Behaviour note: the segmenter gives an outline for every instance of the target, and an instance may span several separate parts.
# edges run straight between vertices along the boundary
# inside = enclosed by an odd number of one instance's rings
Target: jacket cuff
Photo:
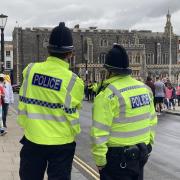
[[[95,160],[96,166],[104,166],[108,163],[107,162],[106,158],[99,157],[97,158],[96,156]]]

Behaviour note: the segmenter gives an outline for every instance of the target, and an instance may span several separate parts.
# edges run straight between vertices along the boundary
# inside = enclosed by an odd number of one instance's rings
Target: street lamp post
[[[172,39],[171,35],[172,37],[171,30],[170,28],[169,42],[169,79],[171,82],[171,78],[172,64],[172,58],[171,45],[171,37]]]
[[[87,82],[88,76],[87,64],[87,60],[84,59],[84,37],[81,33],[80,37],[81,35],[81,48],[82,52],[81,50],[82,55],[81,53],[82,57],[82,63],[86,62],[85,63],[85,79]]]
[[[0,17],[0,22],[1,36],[1,70],[3,73],[4,69],[4,29],[6,25],[7,19],[8,16],[3,14],[1,14]]]

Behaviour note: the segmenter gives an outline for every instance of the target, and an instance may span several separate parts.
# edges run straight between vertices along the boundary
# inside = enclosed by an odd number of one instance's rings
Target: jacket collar
[[[65,62],[65,61],[56,57],[50,56],[49,56],[46,61],[51,61],[60,65],[66,69],[69,69],[69,63]]]
[[[120,79],[130,77],[130,75],[119,75],[111,77],[103,82],[103,85],[112,83],[113,82],[117,80],[118,79]]]

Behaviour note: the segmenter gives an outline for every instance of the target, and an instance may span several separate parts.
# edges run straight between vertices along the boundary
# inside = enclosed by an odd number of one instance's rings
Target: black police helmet
[[[106,56],[106,58],[104,66],[108,71],[110,71],[120,74],[131,74],[132,72],[132,71],[129,67],[129,59],[126,51],[124,47],[118,44],[114,44],[112,49],[110,50]]]
[[[52,31],[50,36],[48,48],[48,51],[52,53],[64,53],[73,51],[74,47],[73,45],[73,41],[71,32],[69,28],[65,27],[65,23],[60,21],[59,26],[55,27]]]

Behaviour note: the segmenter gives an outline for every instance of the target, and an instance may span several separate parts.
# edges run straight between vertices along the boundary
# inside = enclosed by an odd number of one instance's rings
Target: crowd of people
[[[156,79],[154,82],[151,77],[147,77],[146,84],[147,85],[150,87],[153,93],[154,97],[154,102],[155,108],[157,112],[158,115],[160,115],[163,109],[171,110],[175,110],[176,102],[180,107],[180,86],[174,87],[168,78],[164,78],[156,77]]]
[[[0,75],[0,98],[1,96],[0,103],[0,134],[1,136],[6,134],[7,132],[7,126],[6,119],[8,111],[9,105],[10,104],[14,102],[13,89],[12,91],[11,81],[9,75],[1,74]]]

